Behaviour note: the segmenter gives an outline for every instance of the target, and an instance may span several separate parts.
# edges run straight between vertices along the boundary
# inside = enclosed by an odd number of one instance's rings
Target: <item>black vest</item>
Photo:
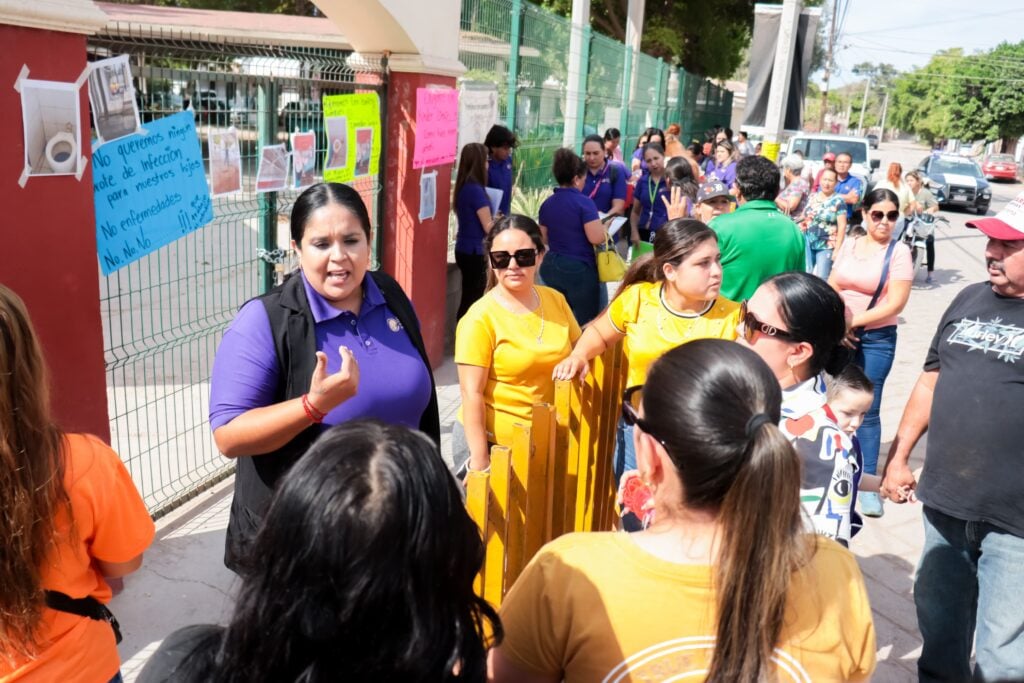
[[[306,451],[323,430],[318,425],[311,425],[280,449],[263,455],[238,457],[233,499],[227,531],[225,565],[237,573],[246,550],[253,540],[269,504],[277,481]],[[280,370],[275,402],[297,398],[308,392],[316,362],[315,322],[306,297],[302,278],[296,274],[260,298],[268,315]],[[431,381],[431,392],[428,405],[421,418],[419,428],[440,445],[439,413],[434,382],[416,314],[407,296],[395,280],[381,271],[366,272],[377,285],[389,310],[396,316],[426,365]]]

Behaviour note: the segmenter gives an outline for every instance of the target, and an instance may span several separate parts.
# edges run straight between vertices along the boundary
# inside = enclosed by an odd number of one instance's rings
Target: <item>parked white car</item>
[[[848,152],[852,158],[851,174],[861,179],[867,188],[873,184],[872,175],[879,168],[880,160],[871,156],[868,138],[820,133],[800,133],[789,139],[787,150],[787,155],[799,150],[803,155],[806,164],[810,165],[813,179],[823,165],[823,158],[826,153]]]

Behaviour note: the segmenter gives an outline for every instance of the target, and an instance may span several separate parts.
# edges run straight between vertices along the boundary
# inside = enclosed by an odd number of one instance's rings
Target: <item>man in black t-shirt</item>
[[[966,223],[989,237],[985,252],[990,281],[968,286],[956,297],[942,317],[928,353],[922,373],[911,394],[890,452],[881,488],[882,496],[905,503],[905,492],[914,490],[923,507],[925,542],[915,581],[914,594],[923,647],[918,663],[919,681],[1024,681],[1024,613],[1018,597],[1024,589],[1024,331],[1024,196],[1023,192],[996,216]],[[911,450],[925,430],[930,431],[919,488],[907,464]],[[974,679],[970,667],[973,641],[976,650]]]

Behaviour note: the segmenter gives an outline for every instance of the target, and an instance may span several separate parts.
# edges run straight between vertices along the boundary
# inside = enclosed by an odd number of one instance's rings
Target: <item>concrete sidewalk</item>
[[[169,632],[187,624],[223,622],[230,613],[233,591],[238,587],[234,575],[223,567],[224,536],[233,483],[229,480],[204,493],[158,523],[158,538],[146,556],[143,568],[126,580],[126,589],[110,605],[121,622],[124,639],[120,648],[126,681],[132,681],[149,655]],[[877,630],[879,665],[873,681],[916,681],[916,659],[921,649],[912,594],[913,575],[923,542],[919,505],[887,505],[883,519],[868,519],[863,531],[851,543],[868,585]],[[919,276],[901,320],[896,359],[885,389],[882,411],[883,455],[896,429],[905,403],[918,375],[938,319],[950,301],[963,286],[986,278],[983,255],[984,238],[963,225],[968,215],[948,213],[952,226],[939,228],[936,240],[938,264],[933,285],[924,285]],[[436,372],[442,427],[442,451],[450,462],[450,432],[460,400],[454,364],[449,360]],[[885,146],[882,151],[910,168],[920,148]],[[1021,188],[1016,184],[1006,189],[998,188],[992,210],[997,210]],[[924,442],[915,450],[913,467],[921,466]]]

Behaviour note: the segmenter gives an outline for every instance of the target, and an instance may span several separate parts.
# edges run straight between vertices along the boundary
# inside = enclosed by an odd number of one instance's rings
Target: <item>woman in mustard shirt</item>
[[[585,378],[591,360],[624,339],[624,351],[629,365],[628,386],[644,384],[649,366],[668,350],[695,339],[708,338],[735,339],[739,305],[718,295],[723,278],[716,233],[703,223],[693,219],[674,219],[664,224],[654,237],[653,253],[644,256],[631,267],[609,308],[588,327],[569,356],[554,368],[554,379]],[[617,480],[625,471],[636,468],[631,427],[619,420],[614,468]]]
[[[489,263],[488,292],[470,307],[457,326],[455,357],[458,370],[462,404],[453,432],[453,461],[457,472],[464,464],[472,471],[487,470],[490,462],[489,445],[511,446],[512,425],[516,422],[530,423],[534,404],[554,401],[553,369],[571,350],[582,333],[564,296],[552,288],[536,285],[536,275],[544,255],[544,241],[538,224],[527,216],[513,215],[499,220],[485,237],[484,248]]]

